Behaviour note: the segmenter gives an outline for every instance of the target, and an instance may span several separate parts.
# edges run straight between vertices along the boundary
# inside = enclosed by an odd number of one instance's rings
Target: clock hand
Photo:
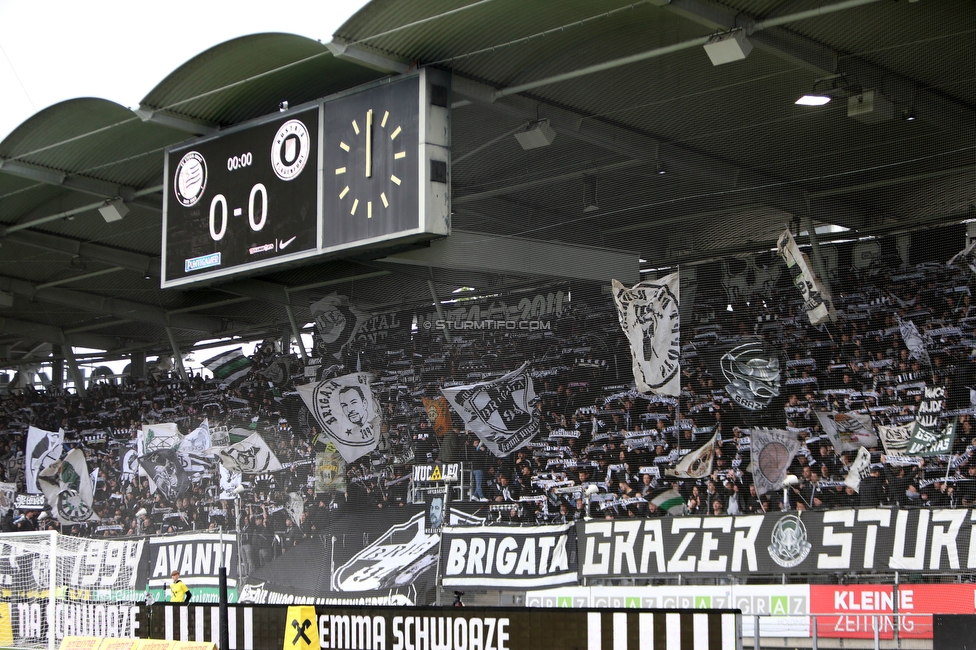
[[[372,175],[372,127],[373,109],[368,109],[366,115],[366,159],[365,176],[370,179]]]

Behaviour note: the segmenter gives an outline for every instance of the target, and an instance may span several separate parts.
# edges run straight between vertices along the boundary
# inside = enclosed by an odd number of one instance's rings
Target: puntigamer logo
[[[221,262],[221,252],[214,253],[185,260],[185,272],[189,273],[190,272],[211,267],[220,266]]]

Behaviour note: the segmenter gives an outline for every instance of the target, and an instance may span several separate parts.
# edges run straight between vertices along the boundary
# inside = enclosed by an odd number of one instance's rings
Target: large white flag
[[[879,438],[875,432],[869,415],[852,412],[837,412],[815,411],[816,415],[825,433],[832,443],[838,454],[864,447],[877,447]]]
[[[83,522],[98,518],[93,511],[93,485],[82,450],[77,448],[69,452],[64,458],[42,470],[39,475],[38,482],[53,513],[62,524],[70,524]]]
[[[910,422],[904,425],[894,426],[878,425],[878,429],[879,437],[887,455],[903,455],[908,448],[914,426],[914,422]]]
[[[799,289],[804,301],[804,307],[812,324],[816,325],[827,321],[836,322],[837,316],[830,293],[813,271],[808,256],[800,251],[790,231],[786,230],[779,237],[777,243],[777,252],[784,260],[793,277],[795,286]]]
[[[490,452],[498,457],[504,457],[529,443],[540,430],[540,412],[535,408],[536,396],[526,362],[518,369],[492,381],[469,385],[440,389],[453,409],[460,415],[467,429],[475,433],[484,443]]]
[[[910,320],[903,320],[898,317],[898,324],[904,343],[910,354],[910,358],[918,360],[931,367],[931,361],[926,348],[926,344],[924,336],[920,333],[914,322]]]
[[[44,430],[32,426],[28,427],[25,475],[27,492],[39,495],[42,491],[38,484],[38,476],[41,471],[61,458],[63,449],[64,433],[62,429],[56,432]]]
[[[715,451],[715,444],[719,437],[718,431],[701,447],[686,454],[676,465],[675,470],[666,473],[674,477],[697,479],[706,477],[711,474]]]
[[[322,382],[296,386],[297,391],[323,431],[333,442],[344,460],[350,463],[377,448],[381,433],[382,413],[370,387],[371,375],[367,373],[353,373]]]
[[[861,481],[869,472],[871,455],[866,447],[861,447],[849,469],[848,473],[844,480],[845,484],[850,487],[856,492],[859,492],[859,488]]]
[[[210,448],[210,452],[215,454],[218,461],[232,473],[254,474],[279,471],[283,466],[266,442],[257,433],[253,433],[245,439],[229,446],[220,448]]]
[[[679,276],[676,272],[658,280],[645,280],[628,289],[617,280],[612,280],[612,290],[620,324],[631,348],[633,373],[638,391],[678,396],[680,392],[680,347]]]
[[[781,487],[786,476],[788,468],[801,446],[795,434],[783,430],[769,429],[752,429],[750,433],[752,461],[751,466],[757,493],[761,495]]]

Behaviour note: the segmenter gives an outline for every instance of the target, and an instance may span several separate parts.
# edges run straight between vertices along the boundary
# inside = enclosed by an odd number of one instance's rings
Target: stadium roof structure
[[[373,0],[347,21],[327,44],[287,34],[257,34],[222,43],[185,63],[154,87],[136,111],[98,98],[65,101],[31,117],[0,144],[0,306],[0,357],[7,368],[76,346],[104,349],[117,358],[131,351],[168,355],[210,338],[272,336],[309,321],[309,302],[334,289],[381,309],[430,303],[464,285],[502,292],[553,278],[637,281],[639,259],[645,267],[664,268],[768,250],[787,224],[844,227],[820,240],[884,235],[976,218],[976,7],[971,0],[558,0]],[[162,290],[159,285],[164,148],[277,111],[281,101],[296,105],[420,66],[436,67],[453,72],[451,190],[454,235],[425,249],[353,256],[211,285]],[[513,135],[544,119],[555,136],[550,145],[524,150]],[[97,209],[120,197],[130,211],[121,221],[105,222]],[[800,95],[816,91],[835,100],[816,108],[794,104]]]

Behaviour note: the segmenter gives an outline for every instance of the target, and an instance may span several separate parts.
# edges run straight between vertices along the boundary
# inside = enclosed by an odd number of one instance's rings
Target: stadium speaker
[[[97,209],[106,222],[110,223],[121,220],[129,213],[129,209],[121,198],[117,198],[108,202]]]
[[[550,127],[548,119],[543,119],[528,124],[524,129],[514,134],[516,139],[524,150],[528,150],[536,148],[551,145],[557,133]]]
[[[713,35],[704,46],[706,52],[713,65],[716,66],[745,59],[751,51],[753,46],[741,28],[725,33]]]

